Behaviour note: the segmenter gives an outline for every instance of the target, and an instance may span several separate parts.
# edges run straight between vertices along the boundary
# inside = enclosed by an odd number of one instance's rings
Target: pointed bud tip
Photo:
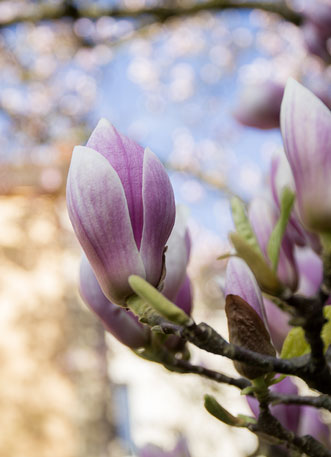
[[[102,127],[106,127],[107,128],[112,127],[112,124],[105,118],[101,118],[98,122],[96,128]]]

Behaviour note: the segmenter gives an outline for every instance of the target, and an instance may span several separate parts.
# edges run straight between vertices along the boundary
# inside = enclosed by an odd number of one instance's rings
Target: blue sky
[[[202,67],[209,62],[208,53],[203,52],[175,58],[168,68],[170,73],[173,66],[192,69],[195,78],[194,93],[190,98],[177,102],[170,102],[161,90],[166,90],[170,78],[168,74],[161,74],[162,84],[159,89],[159,94],[155,91],[152,96],[161,98],[160,107],[152,110],[148,104],[148,91],[144,90],[130,78],[130,66],[132,62],[132,42],[127,42],[116,49],[114,57],[108,66],[104,67],[101,77],[96,110],[92,114],[90,123],[97,122],[99,117],[107,117],[121,132],[135,136],[144,146],[148,146],[165,162],[174,148],[174,132],[183,131],[198,144],[210,139],[221,146],[224,151],[229,150],[231,154],[224,159],[229,162],[227,173],[232,189],[246,199],[261,190],[261,186],[252,186],[247,180],[254,180],[254,175],[260,170],[266,174],[269,157],[265,151],[269,145],[281,144],[279,130],[265,131],[239,126],[231,114],[237,100],[240,87],[238,79],[238,68],[253,61],[260,54],[253,46],[249,46],[242,51],[236,61],[236,68],[223,76],[219,82],[208,84],[201,80],[199,73]],[[224,236],[231,226],[226,200],[219,192],[209,189],[199,190],[199,182],[194,186],[194,180],[176,173],[170,173],[178,202],[189,206],[194,217],[203,222],[205,226]],[[226,13],[226,24],[229,29],[245,28],[255,34],[255,27],[251,24],[249,12],[230,12]],[[153,58],[158,66],[163,58],[167,59],[165,43],[169,38],[169,32],[161,32],[153,41],[148,59],[153,63]],[[187,200],[181,191],[188,178],[187,191],[196,192],[198,198],[193,201]],[[210,31],[202,30],[208,46],[215,46],[215,39]],[[219,209],[225,212],[223,216],[218,214]],[[224,22],[224,13],[218,17]]]

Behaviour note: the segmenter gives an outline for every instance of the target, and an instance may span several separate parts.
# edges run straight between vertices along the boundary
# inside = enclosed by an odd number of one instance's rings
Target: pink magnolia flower
[[[132,313],[121,307],[110,302],[103,293],[92,269],[86,257],[83,255],[80,268],[80,294],[85,302],[95,313],[101,320],[106,330],[122,343],[131,348],[137,348],[146,346],[150,338],[150,329],[139,322],[137,317]]]
[[[132,348],[142,347],[148,344],[150,337],[150,329],[140,323],[135,315],[108,300],[101,289],[94,273],[85,255],[84,255],[81,262],[80,273],[80,292],[83,299],[102,321],[106,329],[122,343]],[[190,243],[186,226],[186,220],[181,210],[177,211],[177,220],[172,233],[169,239],[169,244],[166,257],[166,275],[162,294],[169,293],[165,295],[190,316],[192,306],[192,294],[190,281],[186,273],[186,269],[189,256],[190,247]],[[166,344],[169,349],[178,350],[184,346],[183,340],[174,335],[168,335]]]
[[[316,0],[312,3],[311,0],[304,0],[303,4],[303,8],[302,12],[306,19],[312,22],[318,27],[325,33],[331,36],[331,4],[329,0]]]
[[[161,277],[163,266],[163,252],[174,223],[175,211],[173,190],[164,168],[157,158],[149,149],[145,149],[118,132],[108,121],[101,119],[88,141],[87,146],[76,146],[73,153],[67,183],[67,203],[69,215],[77,237],[87,256],[102,289],[107,298],[115,303],[123,305],[132,292],[128,283],[128,277],[132,274],[136,274],[144,278],[153,285],[157,286]]]
[[[298,249],[296,252],[297,263],[299,272],[299,283],[298,292],[304,295],[308,296],[312,296],[316,294],[322,282],[323,278],[323,264],[322,260],[315,252],[308,248]]]
[[[231,343],[241,346],[259,353],[274,356],[276,351],[271,343],[260,290],[253,274],[247,264],[241,258],[231,257],[228,263],[226,274],[226,299],[225,310],[227,318],[229,333],[229,339]],[[234,362],[235,367],[240,374],[250,379],[253,379],[264,374],[263,370],[253,367],[242,362]]]
[[[268,80],[259,84],[248,86],[244,89],[238,104],[234,112],[234,116],[237,121],[246,126],[259,128],[260,129],[269,129],[279,127],[279,119],[281,102],[284,90],[284,86],[273,81]]]
[[[327,0],[316,0],[313,2],[310,0],[306,0],[303,4],[303,8],[302,12],[305,19],[302,27],[304,39],[308,51],[318,56],[327,61],[331,58],[329,51],[328,53],[327,41],[331,36],[331,3]]]
[[[264,322],[266,325],[266,319],[262,295],[254,275],[244,260],[237,257],[231,257],[228,262],[226,270],[225,295],[237,295],[244,299],[254,310]]]
[[[164,295],[171,300],[175,299],[184,281],[185,281],[186,271],[190,255],[191,245],[190,237],[187,226],[187,220],[185,207],[177,206],[176,211],[176,218],[175,223],[167,244],[167,249],[165,257],[166,274],[163,289],[161,290]]]
[[[331,189],[330,185],[331,165],[331,114],[329,109],[314,95],[307,89],[291,78],[287,83],[281,108],[281,129],[285,150],[294,177],[299,214],[304,225],[312,231],[325,232],[331,230]]]
[[[300,421],[298,429],[298,434],[302,436],[307,434],[312,436],[316,439],[320,441],[328,450],[331,445],[331,433],[329,428],[326,424],[322,422],[319,411],[315,408],[308,406],[301,406],[300,415]]]
[[[264,303],[270,336],[274,346],[279,353],[280,353],[285,339],[291,328],[292,327],[288,324],[290,317],[287,313],[278,308],[270,299],[264,298]]]
[[[279,420],[282,425],[300,436],[307,435],[307,434],[322,442],[323,445],[329,448],[331,441],[331,434],[327,425],[321,421],[319,411],[315,408],[305,405],[303,406],[294,404],[290,405],[280,404],[279,405],[271,406],[271,413]],[[287,395],[298,395],[298,390],[290,377],[286,377],[284,380],[270,387],[272,392]],[[259,407],[258,402],[255,398],[247,396],[246,399],[255,417],[258,417],[259,413]]]
[[[175,298],[174,303],[180,308],[188,315],[191,315],[193,303],[192,298],[192,291],[191,282],[188,276],[189,275],[186,275]]]
[[[327,46],[327,42],[328,36],[318,25],[310,21],[306,21],[301,28],[302,30],[305,46],[309,53],[319,56],[322,60],[328,60],[330,57]]]

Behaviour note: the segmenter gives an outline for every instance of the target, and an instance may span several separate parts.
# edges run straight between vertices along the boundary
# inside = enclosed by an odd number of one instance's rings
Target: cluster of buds
[[[272,162],[270,178],[271,186],[271,198],[261,197],[254,198],[248,208],[247,219],[252,233],[256,240],[259,253],[265,263],[266,270],[272,268],[269,247],[270,239],[280,218],[282,193],[286,187],[292,190],[296,196],[294,207],[289,215],[286,230],[282,235],[278,251],[278,259],[275,265],[276,284],[281,284],[281,289],[312,296],[318,291],[323,279],[323,265],[319,255],[321,251],[320,237],[331,231],[331,199],[329,181],[331,173],[330,153],[331,149],[331,114],[327,107],[313,94],[291,78],[287,83],[281,109],[281,128],[286,155],[276,157]],[[280,352],[285,338],[290,329],[288,322],[288,315],[282,311],[268,298],[263,298],[257,292],[258,286],[247,265],[240,261],[231,259],[228,264],[227,283],[227,293],[230,298],[234,294],[245,300],[260,317],[265,324],[265,329],[269,331],[274,347]],[[256,352],[271,353],[263,328],[261,335],[261,348]],[[230,339],[234,340],[235,319],[227,311]],[[258,283],[263,288],[263,272],[257,277]],[[247,339],[240,344],[251,349]],[[245,334],[242,329],[238,335]],[[249,266],[254,270],[253,262]],[[239,287],[244,283],[246,287]]]
[[[99,122],[85,146],[76,147],[73,154],[67,182],[67,204],[70,218],[78,239],[84,251],[80,272],[80,289],[83,299],[102,321],[106,329],[124,344],[133,349],[149,346],[151,336],[150,328],[139,322],[135,315],[126,309],[126,302],[134,293],[129,284],[128,279],[130,275],[139,275],[154,286],[159,288],[165,296],[179,306],[189,315],[192,307],[191,284],[186,272],[190,250],[190,242],[184,211],[180,208],[176,211],[173,192],[169,179],[161,163],[149,149],[144,149],[118,132],[104,119]],[[170,338],[172,348],[179,341]]]
[[[190,239],[183,210],[175,207],[173,191],[168,177],[161,163],[149,149],[144,149],[118,132],[106,120],[101,120],[88,141],[87,146],[75,148],[68,177],[67,200],[70,219],[84,252],[80,272],[80,291],[84,300],[100,319],[107,331],[132,350],[143,349],[145,358],[160,362],[167,366],[169,360],[183,361],[185,355],[182,334],[173,323],[186,326],[186,330],[197,327],[190,317],[192,306],[191,284],[186,272],[190,254]],[[235,224],[238,231],[230,236],[237,253],[228,261],[226,275],[226,311],[230,343],[272,358],[281,352],[284,341],[290,329],[287,315],[276,306],[277,300],[298,292],[308,297],[316,295],[323,281],[323,264],[319,255],[325,247],[325,238],[330,243],[331,219],[331,196],[329,182],[331,174],[331,114],[327,107],[314,95],[291,78],[286,86],[282,103],[280,121],[286,156],[274,158],[270,176],[271,190],[269,198],[255,198],[250,204],[246,214],[244,206],[237,202],[233,206]],[[326,429],[314,409],[296,405],[278,405],[271,408],[273,414],[283,426],[302,436],[314,422],[312,435],[324,442],[329,438]],[[252,380],[259,378],[272,383],[269,370],[239,360],[234,363],[237,370],[242,376]],[[169,317],[168,328],[176,327],[176,334],[159,335],[143,322],[151,323],[144,315],[152,310],[158,318],[153,327],[166,333],[160,323],[160,318]],[[278,393],[297,394],[297,388],[289,378],[271,388]],[[265,117],[266,129],[272,125],[273,120],[265,115],[262,108],[260,115]],[[256,400],[248,399],[253,412],[258,416]],[[279,103],[282,96],[283,88],[278,87],[274,94]],[[183,454],[178,454],[176,448],[171,455],[189,455],[185,444]],[[152,448],[141,450],[141,456],[150,455]],[[274,296],[273,301],[263,296],[262,291]],[[229,421],[229,414],[220,414]]]
[[[226,273],[226,311],[228,322],[230,341],[239,345],[263,354],[274,355],[276,350],[280,353],[284,342],[291,328],[289,324],[289,315],[283,311],[269,298],[263,296],[255,277],[245,261],[233,256],[228,263]],[[296,260],[298,279],[299,277],[297,291],[308,297],[314,296],[320,287],[323,277],[323,268],[321,259],[311,248],[305,248],[297,251]],[[255,373],[251,376],[244,374],[244,370],[240,369],[241,364],[235,363],[236,367],[239,367],[239,372],[249,378],[255,378]]]

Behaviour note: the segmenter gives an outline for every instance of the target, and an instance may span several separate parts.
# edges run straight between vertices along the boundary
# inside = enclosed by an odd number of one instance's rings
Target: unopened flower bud
[[[305,18],[313,23],[320,28],[322,32],[326,33],[331,34],[331,4],[329,0],[316,0],[313,2],[310,0],[303,0],[303,7],[302,12]]]
[[[191,282],[188,276],[189,275],[186,275],[175,298],[174,303],[180,308],[188,315],[191,315],[192,309],[192,291]]]
[[[259,128],[260,129],[269,129],[279,127],[280,106],[284,90],[284,86],[273,81],[268,80],[258,84],[248,86],[244,89],[238,104],[234,112],[234,116],[238,122],[246,126]]]
[[[318,291],[323,279],[323,264],[321,258],[312,250],[308,248],[298,249],[296,253],[297,262],[299,274],[299,283],[298,292],[309,297],[310,296],[314,296]]]
[[[302,222],[310,230],[318,232],[327,232],[331,230],[331,189],[330,185],[331,167],[331,114],[329,110],[314,94],[290,77],[287,83],[281,108],[281,130],[286,154],[291,167],[295,183],[299,214]]]
[[[176,218],[175,223],[167,244],[167,250],[165,256],[165,278],[163,287],[161,291],[163,295],[164,295],[171,300],[175,300],[181,286],[185,279],[187,266],[189,259],[191,242],[189,233],[187,227],[187,222],[186,209],[179,205],[176,209]]]
[[[274,356],[275,350],[271,343],[267,327],[263,305],[263,302],[260,290],[253,274],[247,265],[242,259],[233,257],[229,260],[226,273],[226,303],[225,308],[228,324],[230,342],[259,353]],[[238,372],[249,379],[253,379],[264,374],[262,369],[240,362],[235,361],[234,364]]]
[[[78,146],[74,149],[67,181],[67,203],[70,218],[77,236],[93,269],[101,288],[109,300],[117,304],[124,305],[128,296],[133,294],[128,282],[128,277],[133,274],[143,277],[152,285],[157,286],[161,278],[163,269],[163,252],[174,223],[175,215],[174,195],[169,179],[164,168],[158,159],[149,149],[145,149],[119,133],[105,120],[101,120],[92,134],[86,147]]]
[[[317,25],[310,21],[306,21],[301,28],[302,30],[305,45],[308,52],[317,56],[326,61],[330,58],[330,55],[327,48],[327,36],[321,30]]]
[[[268,325],[268,327],[272,342],[278,352],[280,353],[285,339],[287,335],[291,329],[291,327],[288,323],[290,318],[289,314],[283,311],[274,303],[270,300],[264,297],[264,303]]]
[[[303,4],[302,13],[304,17],[304,22],[301,28],[302,28],[304,40],[308,51],[320,57],[325,61],[329,61],[331,56],[328,50],[327,41],[331,36],[331,3],[327,0],[316,0],[313,2],[310,0],[306,0]]]
[[[106,330],[122,343],[131,348],[137,348],[146,346],[150,338],[150,332],[149,328],[139,322],[137,317],[132,313],[119,306],[112,303],[106,298],[101,289],[87,258],[83,255],[80,268],[80,292],[82,297],[85,302],[101,320]]]

